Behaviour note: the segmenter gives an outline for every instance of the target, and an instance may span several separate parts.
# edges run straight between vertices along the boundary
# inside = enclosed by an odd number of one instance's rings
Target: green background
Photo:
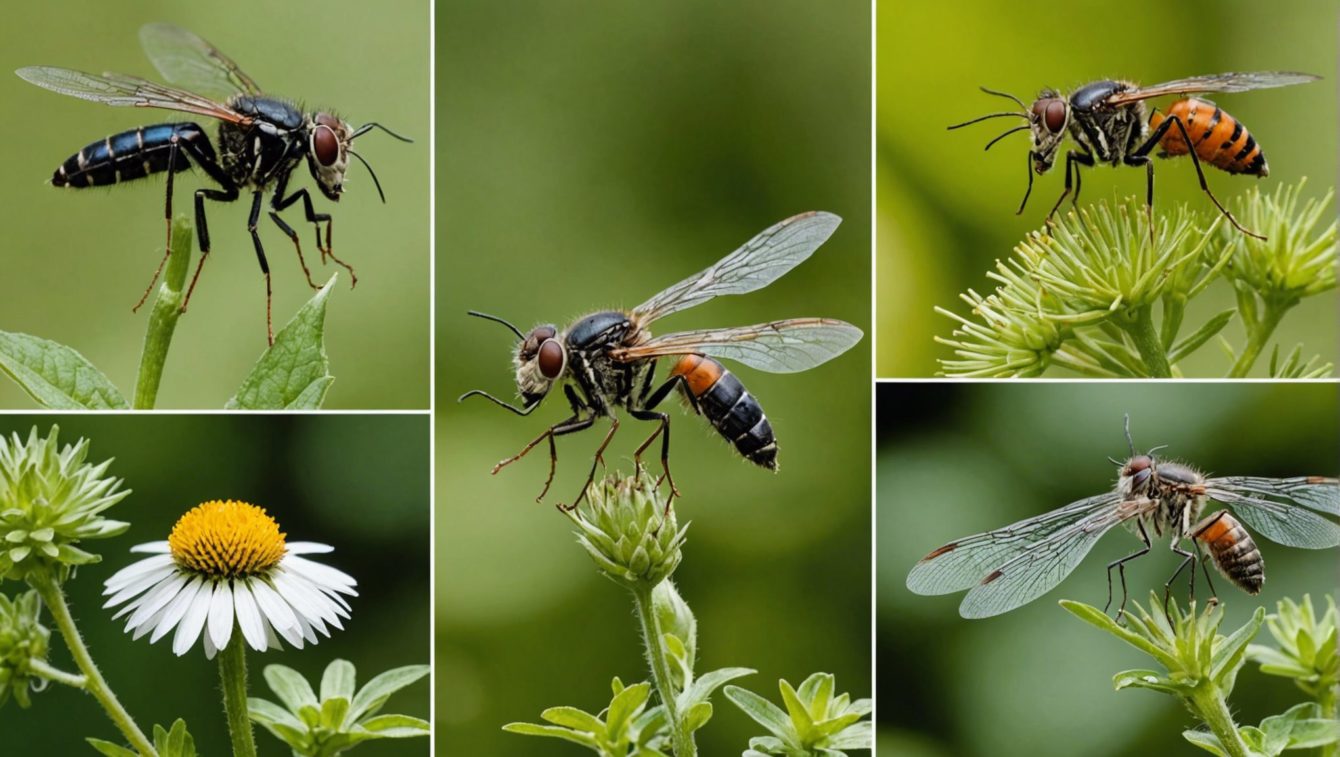
[[[985,273],[1031,230],[1038,228],[1064,186],[1064,154],[1049,175],[1037,177],[1029,205],[1021,216],[1014,215],[1026,186],[1027,133],[1013,134],[984,154],[983,145],[1016,122],[1003,118],[949,132],[946,126],[1014,105],[979,92],[979,85],[1010,92],[1029,103],[1046,85],[1064,91],[1109,77],[1151,84],[1183,77],[1228,71],[1295,70],[1322,75],[1326,80],[1302,86],[1216,97],[1262,144],[1272,172],[1262,181],[1206,168],[1211,188],[1224,203],[1255,185],[1265,192],[1308,176],[1307,196],[1320,196],[1336,184],[1336,5],[1328,0],[1306,0],[1279,6],[1235,0],[1170,3],[1142,0],[1118,3],[1080,0],[1042,5],[968,0],[954,3],[886,2],[879,5],[877,63],[877,376],[932,376],[952,351],[932,338],[950,335],[954,322],[932,310],[937,304],[965,316],[969,309],[957,296],[970,288],[984,294],[995,288]],[[1275,338],[1284,354],[1301,341],[1305,354],[1340,363],[1337,294],[1333,291],[1303,303],[1285,318]],[[1199,188],[1190,159],[1156,161],[1156,212],[1186,201],[1210,220],[1217,211]],[[1144,171],[1100,166],[1085,171],[1082,204],[1145,193]],[[1230,287],[1220,281],[1192,305],[1183,334],[1234,303]],[[1231,364],[1221,351],[1210,346],[1180,364],[1188,376],[1223,376]],[[1244,341],[1241,325],[1233,322],[1222,333],[1239,349]],[[1252,375],[1263,375],[1268,360],[1262,359]],[[1152,103],[1166,107],[1170,97]]]
[[[438,268],[439,483],[437,618],[439,740],[455,754],[571,755],[574,746],[502,733],[505,722],[537,720],[542,709],[565,703],[597,711],[609,701],[611,676],[633,681],[647,677],[628,595],[598,575],[552,503],[574,497],[602,431],[559,439],[559,474],[545,505],[534,503],[547,469],[544,450],[493,477],[490,467],[568,413],[561,395],[524,420],[479,400],[457,405],[454,397],[474,387],[514,397],[511,357],[515,339],[501,326],[465,316],[468,307],[507,317],[524,329],[548,321],[564,326],[597,308],[630,307],[714,262],[764,228],[799,211],[828,209],[845,221],[813,258],[762,292],[717,300],[658,323],[655,332],[747,324],[785,317],[831,315],[868,329],[870,279],[870,7],[868,3],[746,2],[490,3],[438,6],[439,248],[452,264]],[[774,476],[739,459],[705,422],[674,406],[672,466],[684,498],[675,503],[681,518],[693,521],[677,581],[700,623],[700,671],[739,664],[761,672],[740,682],[777,700],[777,678],[798,682],[817,669],[835,673],[839,689],[870,695],[869,339],[851,351],[811,372],[781,376],[730,366],[760,400],[779,436],[781,472]],[[715,716],[698,738],[704,754],[737,754],[760,729],[718,694]],[[611,470],[630,471],[632,452],[651,428],[626,417],[606,457]]]
[[[1055,603],[1065,597],[1101,607],[1106,597],[1105,564],[1137,549],[1138,539],[1115,528],[1058,588],[1027,605],[998,617],[969,621],[957,615],[963,593],[934,597],[913,595],[905,586],[907,572],[929,551],[956,538],[999,527],[1111,488],[1116,472],[1106,458],[1128,456],[1121,415],[1129,411],[1134,442],[1141,451],[1166,443],[1163,455],[1217,475],[1335,475],[1340,448],[1335,384],[1193,384],[1145,383],[1073,383],[1044,385],[880,384],[877,391],[877,657],[881,672],[877,691],[880,753],[925,757],[1090,755],[1096,757],[1204,754],[1179,735],[1196,724],[1183,706],[1169,697],[1142,690],[1113,691],[1112,676],[1121,670],[1157,666],[1150,658],[1071,616]],[[1259,605],[1273,613],[1276,601],[1309,593],[1319,609],[1336,586],[1337,550],[1313,551],[1282,546],[1257,535],[1256,540],[1266,563],[1263,593],[1251,598],[1216,575],[1215,586],[1226,608],[1225,630],[1238,628]],[[1305,699],[1289,680],[1265,676],[1250,662],[1240,674],[1230,702],[1240,724],[1254,724]],[[1164,539],[1156,539],[1151,554],[1128,565],[1126,573],[1132,599],[1145,603],[1150,589],[1160,589],[1177,565]],[[1275,643],[1263,627],[1257,643]]]
[[[355,267],[361,281],[352,292],[343,269],[327,315],[327,346],[335,378],[326,406],[334,408],[425,408],[429,399],[429,228],[428,7],[422,0],[391,0],[376,7],[354,0],[317,3],[267,3],[250,0],[222,3],[89,3],[63,0],[9,8],[0,35],[0,144],[4,145],[6,179],[0,187],[6,222],[2,239],[5,273],[0,283],[0,329],[31,334],[73,346],[130,396],[149,308],[131,313],[161,257],[164,242],[162,177],[87,191],[58,191],[47,184],[54,168],[85,145],[122,129],[188,118],[168,111],[112,108],[40,90],[11,73],[23,65],[54,65],[95,72],[107,70],[159,79],[140,47],[137,29],[146,22],[172,22],[198,33],[237,61],[269,93],[337,111],[356,125],[373,119],[417,140],[411,146],[374,132],[358,140],[359,152],[374,166],[388,197],[383,207],[363,166],[351,164],[345,197],[335,205],[314,190],[316,210],[334,215],[334,252]],[[232,395],[266,346],[263,281],[246,227],[250,196],[240,202],[206,204],[214,250],[176,334],[163,378],[158,407],[218,408]],[[259,228],[273,275],[275,329],[279,328],[312,296],[287,237],[263,214]],[[283,215],[298,232],[315,281],[323,283],[338,267],[321,265],[300,205]],[[177,178],[174,211],[193,214],[192,190],[209,184],[198,170]],[[29,408],[32,401],[8,380],[0,381],[0,407]],[[313,186],[305,163],[294,172],[294,188]],[[215,122],[200,120],[213,139]]]
[[[144,730],[183,717],[203,754],[224,754],[228,738],[220,703],[217,663],[207,661],[198,642],[184,657],[174,657],[167,642],[133,641],[110,611],[101,609],[103,580],[141,557],[128,552],[136,544],[166,539],[178,517],[207,499],[240,499],[266,508],[292,540],[321,542],[335,548],[318,560],[348,573],[359,582],[349,621],[313,647],[249,654],[250,694],[276,700],[260,676],[263,665],[280,662],[317,681],[328,662],[340,657],[356,664],[359,686],[386,669],[429,661],[428,422],[423,416],[65,416],[58,419],[62,439],[72,443],[81,436],[91,439],[90,462],[116,458],[108,473],[122,478],[133,493],[105,514],[133,525],[124,535],[81,545],[103,556],[102,563],[81,568],[67,587],[71,609],[96,663],[127,710]],[[53,684],[25,711],[10,702],[0,712],[5,754],[91,754],[82,739],[88,735],[119,742],[119,734],[90,696]],[[393,696],[385,711],[428,718],[430,685],[423,680]],[[427,740],[370,742],[357,750],[363,756],[427,754]],[[53,419],[12,415],[0,420],[0,432],[26,434],[35,425],[45,434]],[[63,670],[75,670],[64,643],[53,632],[51,662]],[[258,747],[262,755],[288,752],[273,736],[258,731]],[[3,581],[0,590],[12,595],[27,587]]]

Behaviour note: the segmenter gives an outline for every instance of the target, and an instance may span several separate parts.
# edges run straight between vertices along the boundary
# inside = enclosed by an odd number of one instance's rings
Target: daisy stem
[[[150,409],[154,407],[164,365],[183,302],[185,281],[193,246],[193,227],[189,219],[179,215],[172,224],[171,249],[161,284],[153,303],[145,335],[133,401],[133,409]]]
[[[84,688],[96,699],[125,738],[143,757],[158,757],[155,748],[134,722],[109,687],[96,666],[78,631],[61,587],[48,573],[36,571],[28,575],[28,581],[38,593],[51,614],[66,643],[77,666],[85,678]]]
[[[677,699],[670,671],[670,666],[662,640],[663,636],[653,605],[652,594],[654,587],[643,582],[637,584],[632,590],[639,619],[642,636],[656,689],[665,708],[670,728],[674,757],[695,757],[696,745],[690,732],[685,729],[677,708]]]
[[[32,672],[46,680],[81,689],[87,688],[87,680],[86,676],[66,672],[59,669],[42,660],[34,659],[29,661],[29,667]]]
[[[232,638],[219,655],[219,666],[225,710],[231,738],[233,757],[256,757],[256,748],[247,705],[247,685],[246,652],[244,640],[240,632],[234,632]]]

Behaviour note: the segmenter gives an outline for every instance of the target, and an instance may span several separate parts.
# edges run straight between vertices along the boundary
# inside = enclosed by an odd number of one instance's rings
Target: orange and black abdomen
[[[1264,579],[1264,561],[1252,537],[1232,515],[1225,511],[1214,516],[1214,520],[1194,537],[1204,545],[1219,571],[1223,576],[1248,593],[1254,595],[1260,592]]]
[[[691,402],[737,450],[744,457],[761,466],[772,470],[776,469],[777,444],[772,429],[757,400],[743,387],[742,383],[719,362],[711,358],[697,355],[684,355],[671,368],[670,375],[684,378],[681,386]]]
[[[1268,175],[1268,167],[1263,151],[1242,123],[1210,101],[1194,98],[1186,98],[1172,103],[1167,114],[1157,111],[1151,113],[1149,127],[1154,130],[1170,115],[1175,115],[1182,121],[1200,159],[1232,174],[1245,174],[1263,177]],[[1165,156],[1187,155],[1189,150],[1180,130],[1174,125],[1166,131],[1160,142],[1161,154]]]

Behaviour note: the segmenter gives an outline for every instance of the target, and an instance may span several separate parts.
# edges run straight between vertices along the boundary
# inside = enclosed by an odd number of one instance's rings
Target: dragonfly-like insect
[[[1007,612],[1040,597],[1069,575],[1103,534],[1118,525],[1126,525],[1142,540],[1142,548],[1107,565],[1108,606],[1112,605],[1112,570],[1118,570],[1123,596],[1118,615],[1123,613],[1127,598],[1124,564],[1151,551],[1151,537],[1169,536],[1171,550],[1183,559],[1165,586],[1165,597],[1182,571],[1190,567],[1191,592],[1194,597],[1195,566],[1202,545],[1207,551],[1201,566],[1209,585],[1205,561],[1212,561],[1226,579],[1250,594],[1259,593],[1264,581],[1264,560],[1244,524],[1277,543],[1311,550],[1340,546],[1340,525],[1322,515],[1340,515],[1340,480],[1315,475],[1280,479],[1245,476],[1208,477],[1188,465],[1156,458],[1157,448],[1138,455],[1130,435],[1128,416],[1125,430],[1131,456],[1125,461],[1110,460],[1119,467],[1115,490],[1080,500],[1059,509],[988,532],[954,540],[930,552],[915,565],[907,577],[907,587],[917,594],[936,595],[968,590],[959,609],[964,618],[983,618]],[[1233,508],[1201,515],[1212,501]],[[1193,548],[1190,552],[1180,546],[1188,540]]]
[[[1265,238],[1243,227],[1210,189],[1201,166],[1202,160],[1231,174],[1268,176],[1268,166],[1262,148],[1240,122],[1208,100],[1191,97],[1176,100],[1165,113],[1155,110],[1147,116],[1145,101],[1162,96],[1207,93],[1234,93],[1302,84],[1319,79],[1315,75],[1291,72],[1222,73],[1186,78],[1145,87],[1129,81],[1102,80],[1082,86],[1067,97],[1053,88],[1044,89],[1030,107],[1014,95],[984,88],[985,93],[1014,100],[1022,110],[994,113],[948,127],[952,130],[993,118],[1020,117],[1027,123],[1008,130],[986,144],[986,150],[1006,136],[1024,130],[1031,134],[1027,190],[1017,212],[1022,214],[1032,190],[1034,173],[1041,175],[1049,172],[1067,135],[1080,149],[1067,151],[1064,190],[1047,217],[1050,221],[1068,195],[1077,204],[1081,185],[1081,168],[1103,164],[1145,167],[1147,174],[1147,210],[1152,234],[1154,168],[1149,153],[1160,147],[1159,157],[1190,155],[1202,189],[1234,228],[1252,237]]]
[[[193,122],[166,123],[132,129],[89,144],[58,167],[50,180],[57,187],[80,188],[111,185],[166,172],[167,250],[134,311],[144,304],[170,255],[174,174],[197,166],[221,188],[200,188],[194,192],[195,223],[201,254],[180,309],[185,312],[211,247],[204,201],[234,202],[244,190],[253,193],[248,228],[266,285],[267,339],[273,344],[270,271],[258,231],[263,195],[272,189],[269,217],[292,241],[310,287],[317,288],[303,256],[297,232],[278,215],[299,201],[316,232],[316,242],[323,264],[328,258],[348,270],[353,284],[357,281],[353,268],[332,253],[330,215],[316,212],[308,190],[288,192],[291,175],[304,158],[317,188],[330,202],[340,201],[350,155],[366,166],[384,203],[385,197],[372,167],[352,148],[353,141],[375,127],[405,142],[412,141],[374,122],[355,128],[328,111],[306,112],[291,102],[266,95],[231,59],[194,33],[168,24],[149,24],[140,29],[140,39],[147,56],[171,86],[119,73],[92,74],[59,67],[40,66],[20,68],[17,75],[33,84],[61,94],[114,106],[157,108],[217,119],[217,152],[204,128]]]
[[[468,392],[459,399],[481,396],[521,416],[529,415],[560,382],[573,415],[549,428],[512,457],[495,465],[493,473],[520,459],[544,440],[549,442],[550,472],[537,501],[544,498],[554,478],[557,456],[554,438],[590,428],[600,418],[610,418],[610,427],[598,449],[582,491],[566,509],[576,508],[594,479],[602,455],[620,425],[615,410],[621,406],[635,419],[655,422],[657,427],[635,452],[635,460],[660,436],[662,468],[673,498],[677,493],[669,469],[670,416],[656,409],[675,389],[745,458],[762,467],[776,470],[777,445],[774,432],[759,403],[717,358],[732,359],[756,369],[782,374],[812,369],[852,348],[863,335],[859,328],[831,318],[796,318],[742,327],[685,331],[653,338],[648,327],[661,318],[721,296],[748,293],[767,286],[809,257],[835,230],[841,219],[827,212],[809,212],[779,222],[710,267],[666,289],[630,311],[604,311],[585,316],[561,333],[554,325],[541,325],[526,333],[501,318],[471,311],[472,315],[499,322],[511,330],[519,340],[515,361],[519,407],[479,389]],[[675,360],[664,383],[653,385],[656,361],[662,356]]]

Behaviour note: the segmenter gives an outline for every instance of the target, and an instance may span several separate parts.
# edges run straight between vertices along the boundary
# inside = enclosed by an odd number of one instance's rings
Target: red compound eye
[[[1047,129],[1053,133],[1059,133],[1064,126],[1066,119],[1066,106],[1064,102],[1058,99],[1054,99],[1046,106],[1044,116],[1044,123]]]
[[[552,380],[558,377],[564,367],[565,357],[563,346],[555,339],[548,339],[541,345],[538,354],[538,364],[541,374],[545,377]]]
[[[312,149],[315,157],[320,164],[328,167],[334,165],[339,157],[339,141],[334,131],[326,125],[318,125],[314,130],[312,140]]]

